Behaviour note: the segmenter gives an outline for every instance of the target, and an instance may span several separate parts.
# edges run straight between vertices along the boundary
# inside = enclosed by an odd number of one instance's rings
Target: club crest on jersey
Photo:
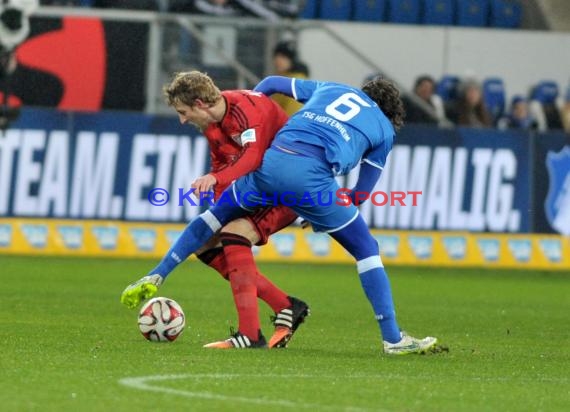
[[[243,146],[248,143],[257,141],[256,140],[256,134],[255,129],[247,129],[241,134],[239,143]]]
[[[558,232],[566,236],[570,235],[570,146],[566,146],[558,153],[553,151],[549,151],[546,157],[546,164],[549,176],[549,188],[544,205],[546,217],[552,228]]]

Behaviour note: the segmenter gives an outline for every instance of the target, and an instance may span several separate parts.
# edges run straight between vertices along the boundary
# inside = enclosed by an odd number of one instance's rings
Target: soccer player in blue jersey
[[[379,254],[379,247],[356,207],[361,201],[358,192],[370,192],[378,180],[392,146],[395,132],[403,123],[404,110],[398,91],[392,83],[380,78],[369,81],[361,90],[337,83],[321,82],[270,76],[262,81],[254,90],[268,94],[281,93],[292,97],[306,105],[294,114],[276,136],[259,169],[237,180],[224,194],[216,205],[193,220],[160,263],[149,274],[165,277],[181,262],[208,240],[220,227],[239,216],[253,212],[255,204],[260,206],[287,198],[289,206],[310,223],[315,231],[327,232],[355,258],[361,284],[372,307],[382,335],[384,352],[388,354],[422,353],[435,346],[437,339],[432,337],[417,339],[401,331],[397,322],[389,281]],[[321,200],[340,189],[334,175],[345,175],[359,163],[360,169],[358,181],[349,195],[352,202],[346,205]],[[126,288],[121,299],[140,301],[151,296],[143,278]],[[247,202],[240,195],[248,193]],[[238,335],[229,339],[240,339]]]

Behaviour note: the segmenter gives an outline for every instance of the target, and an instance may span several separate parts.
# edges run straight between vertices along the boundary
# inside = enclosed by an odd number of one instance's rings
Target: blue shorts
[[[358,215],[358,209],[352,204],[345,205],[337,196],[337,192],[340,188],[329,165],[316,157],[299,154],[287,153],[272,147],[266,151],[261,167],[254,172],[242,177],[235,182],[231,189],[234,198],[239,205],[245,209],[254,209],[256,205],[263,206],[281,204],[290,207],[300,216],[311,223],[315,231],[332,232],[339,230],[351,223]]]

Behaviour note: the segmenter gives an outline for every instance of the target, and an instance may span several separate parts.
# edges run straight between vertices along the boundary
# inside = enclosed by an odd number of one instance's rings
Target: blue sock
[[[369,301],[372,306],[381,331],[383,340],[391,343],[395,343],[401,341],[400,330],[396,320],[395,313],[389,280],[383,267],[377,266],[365,271],[359,272],[363,262],[374,260],[381,264],[380,256],[374,256],[358,262],[357,261],[361,284]]]
[[[347,226],[330,234],[357,260],[357,267],[363,289],[374,311],[375,316],[379,324],[383,340],[392,343],[401,341],[400,330],[396,320],[394,307],[390,284],[379,254],[379,249],[376,240],[372,237],[368,228],[361,216],[357,216],[357,218]]]
[[[173,245],[158,265],[148,273],[150,274],[158,274],[164,278],[168,276],[177,265],[184,261],[193,253],[209,240],[212,236],[218,230],[220,225],[217,221],[212,222],[209,216],[213,217],[212,213],[208,211],[194,218],[187,226]]]

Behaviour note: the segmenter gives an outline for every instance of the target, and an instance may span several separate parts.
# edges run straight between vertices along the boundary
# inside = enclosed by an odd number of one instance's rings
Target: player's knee
[[[259,240],[259,236],[253,225],[250,220],[246,219],[238,219],[229,223],[221,229],[222,234],[227,233],[238,235],[243,237],[249,240],[252,244],[256,244]]]
[[[368,258],[374,256],[379,256],[379,247],[377,242],[370,234],[365,235],[356,242],[351,245],[351,249],[349,251],[357,261]]]
[[[371,235],[369,233],[369,236],[367,236],[363,239],[362,244],[362,251],[365,255],[372,256],[379,255],[379,247],[378,243],[375,238]]]
[[[220,246],[211,248],[210,249],[200,250],[200,253],[196,253],[197,258],[205,264],[209,266],[218,272],[224,279],[228,280],[228,275],[227,270],[223,256],[223,249],[220,243]]]

